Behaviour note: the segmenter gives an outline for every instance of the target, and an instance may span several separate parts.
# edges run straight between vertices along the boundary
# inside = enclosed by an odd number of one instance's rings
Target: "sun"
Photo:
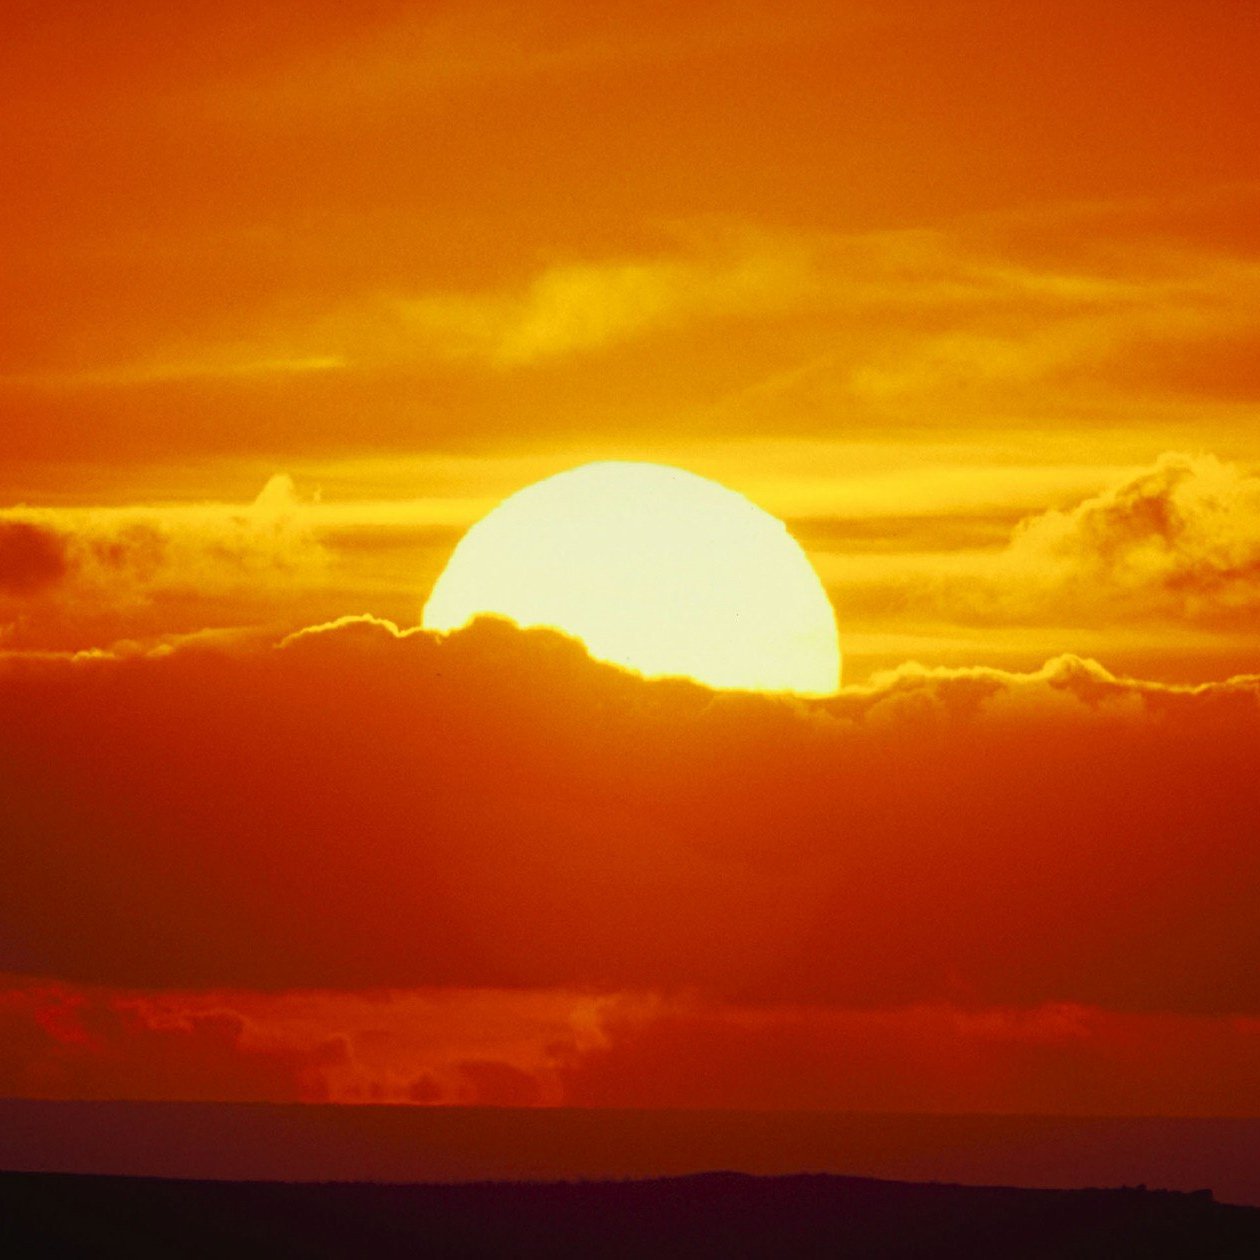
[[[439,632],[455,629],[482,613],[503,615],[522,627],[551,626],[580,639],[592,656],[654,677],[685,676],[715,688],[828,695],[840,686],[841,654],[834,610],[812,565],[785,525],[738,493],[691,472],[652,463],[609,461],[588,464],[541,480],[508,497],[473,526],[458,544],[423,609],[422,626]]]

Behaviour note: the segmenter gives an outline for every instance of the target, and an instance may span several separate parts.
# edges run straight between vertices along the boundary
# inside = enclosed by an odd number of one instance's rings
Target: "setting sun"
[[[781,522],[736,492],[680,469],[655,464],[611,461],[591,464],[545,479],[509,497],[474,526],[459,543],[425,606],[422,623],[427,630],[454,630],[481,612],[504,615],[523,627],[550,626],[580,638],[594,656],[652,676],[687,676],[714,687],[821,694],[837,690],[842,664],[835,618],[828,597],[805,554]]]

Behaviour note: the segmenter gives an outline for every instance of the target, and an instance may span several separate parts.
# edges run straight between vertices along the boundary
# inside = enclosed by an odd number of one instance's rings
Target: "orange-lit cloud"
[[[967,423],[1066,422],[1089,430],[1146,404],[1147,420],[1186,425],[1207,413],[1220,433],[1237,429],[1236,405],[1252,396],[1259,241],[1208,237],[1223,200],[1243,216],[1256,213],[1256,187],[1244,184],[1165,204],[1162,218],[1134,200],[965,218],[936,226],[859,231],[789,228],[754,215],[662,219],[623,240],[545,251],[553,256],[505,267],[503,276],[419,279],[407,274],[368,274],[300,303],[259,306],[240,328],[190,314],[176,337],[164,328],[85,363],[80,352],[63,368],[14,365],[0,380],[19,410],[41,415],[124,400],[132,421],[155,422],[149,408],[220,408],[221,433],[172,430],[164,440],[251,448],[243,412],[274,405],[257,392],[301,390],[302,412],[273,421],[295,436],[329,424],[337,411],[312,412],[310,399],[378,395],[373,436],[399,446],[398,390],[424,385],[459,403],[465,437],[503,437],[505,399],[554,435],[573,426],[559,404],[556,375],[585,392],[597,387],[592,371],[618,383],[631,378],[611,354],[650,356],[675,392],[676,411],[637,416],[634,430],[688,431],[699,421],[722,432],[828,433],[841,417],[848,432],[873,432],[892,424],[956,431]],[[731,375],[730,345],[739,345],[746,371]],[[56,435],[22,432],[32,451]],[[357,445],[326,431],[320,446]],[[704,384],[710,400],[698,416],[696,384]],[[550,396],[551,416],[533,410]]]
[[[14,508],[0,512],[0,622],[6,647],[101,647],[126,637],[148,637],[202,629],[205,617],[218,613],[218,624],[271,620],[278,612],[283,623],[295,588],[308,590],[326,576],[327,556],[310,527],[309,506],[298,497],[291,479],[279,474],[247,505],[56,509]]]
[[[404,300],[396,308],[411,358],[431,354],[482,359],[499,368],[510,368],[614,346],[627,340],[675,332],[681,324],[784,315],[805,302],[819,284],[798,244],[759,242],[754,239],[723,257],[636,258],[561,265],[536,275],[522,294],[434,295]],[[709,237],[723,235],[710,229]]]
[[[1104,632],[1145,627],[1151,642],[1166,645],[1178,632],[1202,637],[1216,633],[1255,642],[1256,614],[1260,603],[1260,477],[1248,469],[1206,455],[1169,454],[1073,505],[1032,514],[1012,523],[1010,509],[973,513],[806,522],[803,534],[826,550],[823,566],[842,610],[865,621],[934,623],[939,626],[1092,627]]]
[[[1074,617],[1093,604],[1092,614],[1116,618],[1146,616],[1180,621],[1254,626],[1260,607],[1260,476],[1210,458],[1168,454],[1145,472],[1066,511],[1053,511],[1021,522],[1011,542],[1010,559],[1017,568],[1023,568],[1031,584],[1046,582],[1050,589],[1041,598]]]

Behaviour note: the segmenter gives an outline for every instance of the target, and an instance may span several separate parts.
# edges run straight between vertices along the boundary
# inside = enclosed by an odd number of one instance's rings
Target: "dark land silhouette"
[[[372,1106],[0,1099],[0,1169],[238,1181],[421,1183],[656,1179],[722,1168],[769,1176],[814,1172],[902,1181],[1070,1189],[1138,1185],[1187,1191],[1208,1187],[1220,1202],[1260,1206],[1260,1119],[777,1112]]]
[[[1130,1188],[1065,1191],[906,1183],[823,1175],[761,1177],[721,1172],[633,1182],[495,1183],[428,1185],[195,1181],[31,1173],[0,1174],[0,1249],[10,1256],[177,1256],[389,1257],[416,1256],[785,1257],[789,1256],[1087,1258],[1250,1258],[1260,1255],[1260,1209],[1218,1204],[1208,1191],[1187,1193]]]

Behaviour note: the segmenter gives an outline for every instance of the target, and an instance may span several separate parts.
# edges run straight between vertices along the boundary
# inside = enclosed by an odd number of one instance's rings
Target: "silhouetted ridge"
[[[208,1182],[35,1173],[0,1173],[0,1248],[6,1255],[363,1257],[428,1256],[736,1256],[986,1257],[1163,1258],[1238,1260],[1260,1256],[1260,1210],[1217,1204],[1209,1191],[1186,1193],[1129,1188],[1069,1191],[906,1183],[824,1175],[765,1177],[720,1172],[642,1181],[433,1185],[343,1183]]]

